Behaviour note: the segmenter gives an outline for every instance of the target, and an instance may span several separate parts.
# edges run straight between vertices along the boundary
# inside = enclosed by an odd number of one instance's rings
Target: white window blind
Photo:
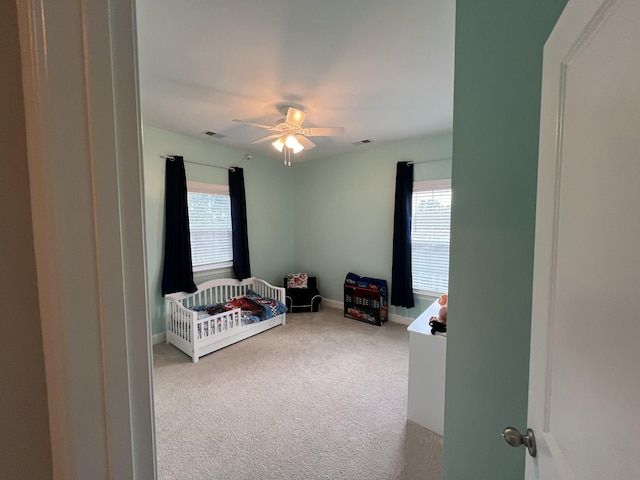
[[[232,247],[232,231],[230,201],[229,191],[228,187],[197,182],[188,182],[187,186],[188,194],[188,201],[189,221],[191,240],[192,260],[194,272],[230,266],[233,258]]]
[[[412,199],[412,229],[411,233],[413,289],[418,292],[438,295],[448,292],[449,265],[450,224],[452,192],[449,179],[414,183]]]

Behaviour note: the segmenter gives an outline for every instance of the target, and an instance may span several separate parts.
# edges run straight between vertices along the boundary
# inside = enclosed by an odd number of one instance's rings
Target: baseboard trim
[[[324,306],[335,309],[344,310],[344,303],[340,301],[323,298],[321,305],[322,306]]]
[[[160,333],[152,336],[152,341],[153,345],[155,345],[161,343],[165,343],[166,341],[166,334],[164,333]]]
[[[401,324],[407,326],[408,326],[416,319],[412,318],[394,314],[390,314],[389,319],[390,322]],[[344,303],[341,301],[329,299],[324,298],[321,304],[323,306],[335,309],[344,310]]]
[[[415,319],[414,318],[402,316],[394,314],[390,314],[390,320],[391,322],[401,324],[407,326],[411,325],[411,323],[413,323]]]

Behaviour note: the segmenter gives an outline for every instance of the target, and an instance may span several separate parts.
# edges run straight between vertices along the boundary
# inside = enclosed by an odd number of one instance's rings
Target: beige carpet
[[[406,419],[408,355],[408,335],[405,326],[391,323],[378,327],[342,317],[340,310],[325,308],[319,313],[288,314],[288,323],[204,357],[196,364],[173,346],[162,344],[154,346],[154,386],[159,479],[288,479],[435,480],[441,478],[442,438]]]

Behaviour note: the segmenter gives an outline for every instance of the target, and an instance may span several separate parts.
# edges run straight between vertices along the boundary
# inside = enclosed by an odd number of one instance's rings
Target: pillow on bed
[[[308,288],[308,277],[306,273],[292,273],[288,275],[287,288]]]
[[[256,303],[264,307],[265,313],[264,319],[269,319],[281,314],[285,313],[289,310],[283,303],[275,299],[263,297],[261,296],[251,289],[248,289],[245,295],[248,298],[252,300]]]

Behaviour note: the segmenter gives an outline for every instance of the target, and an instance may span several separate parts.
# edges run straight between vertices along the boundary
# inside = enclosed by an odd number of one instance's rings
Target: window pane
[[[412,272],[414,289],[438,293],[448,292],[449,251],[450,235],[451,194],[451,188],[434,188],[422,190],[414,190],[412,198]]]
[[[232,261],[232,233],[229,195],[192,192],[188,192],[189,221],[191,237],[192,260],[194,268],[206,266],[214,267],[218,264],[224,264]]]

